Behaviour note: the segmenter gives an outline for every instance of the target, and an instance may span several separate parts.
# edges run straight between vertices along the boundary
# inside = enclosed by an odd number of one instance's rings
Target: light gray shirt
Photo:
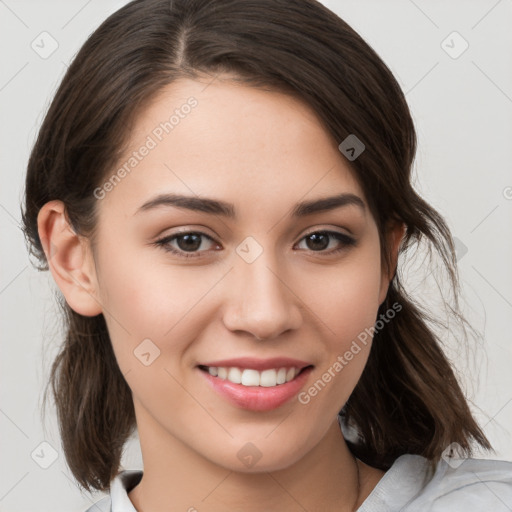
[[[512,462],[470,458],[457,461],[441,459],[434,473],[428,471],[428,460],[420,456],[407,454],[399,456],[356,512],[512,512]],[[99,501],[84,512],[137,512],[127,494],[141,479],[143,474],[142,470],[123,470],[111,483],[110,494]]]

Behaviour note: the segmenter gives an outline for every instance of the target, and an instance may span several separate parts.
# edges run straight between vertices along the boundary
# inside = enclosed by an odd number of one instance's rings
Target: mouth
[[[283,385],[294,380],[305,371],[313,368],[313,365],[308,365],[301,368],[294,366],[272,368],[261,371],[251,368],[247,368],[219,366],[214,366],[198,365],[199,369],[204,372],[215,378],[228,381],[232,383],[248,387],[275,387]]]
[[[235,407],[257,412],[269,411],[281,407],[299,393],[302,388],[306,385],[308,378],[314,367],[312,364],[301,367],[295,366],[281,366],[274,368],[267,368],[260,371],[253,368],[248,368],[229,366],[218,366],[198,365],[196,368],[199,374],[203,376],[210,387],[218,396]]]

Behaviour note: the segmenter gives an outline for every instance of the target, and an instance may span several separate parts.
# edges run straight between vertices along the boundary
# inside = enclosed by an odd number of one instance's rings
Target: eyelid
[[[170,242],[173,241],[181,236],[190,235],[196,235],[204,238],[210,241],[215,245],[221,245],[213,237],[201,231],[187,228],[179,231],[174,232],[164,236],[160,237],[155,241],[152,244],[180,257],[190,258],[191,257],[200,257],[203,253],[208,252],[208,250],[187,252],[182,250],[176,249],[170,246]]]
[[[181,236],[190,235],[195,235],[206,238],[218,246],[221,245],[212,237],[206,233],[196,230],[191,229],[187,227],[160,238],[151,244],[163,249],[167,252],[175,255],[179,258],[201,258],[204,253],[212,252],[211,250],[193,251],[186,251],[172,247],[170,243]],[[349,249],[357,245],[357,241],[352,235],[339,231],[339,229],[316,227],[307,232],[300,237],[298,241],[294,243],[294,247],[302,242],[309,236],[315,234],[326,234],[331,238],[336,239],[342,246],[334,249],[317,251],[305,249],[299,250],[304,252],[317,253],[322,257],[326,257],[333,256]],[[219,249],[212,249],[216,251]]]
[[[299,242],[303,238],[311,234],[319,232],[339,233],[340,234],[352,238],[356,237],[353,232],[347,228],[345,228],[338,226],[327,226],[323,227],[316,226],[308,230],[299,238]],[[340,229],[344,229],[346,231],[340,231]]]
[[[160,231],[157,235],[155,235],[154,239],[159,239],[185,234],[201,234],[210,238],[214,239],[218,236],[215,234],[208,234],[211,230],[206,226],[198,224],[193,224],[185,226],[181,226],[173,228],[172,226],[168,226]],[[163,235],[163,233],[166,233],[171,230],[173,230],[167,234]]]
[[[160,235],[164,230],[155,237],[156,241],[170,238],[181,235],[192,234],[198,234],[204,236],[217,243],[216,235],[212,235],[200,230],[206,229],[205,226],[199,226],[199,229],[195,229],[192,225],[179,228],[168,235]],[[340,226],[324,226],[326,227],[316,226],[309,229],[298,238],[294,245],[299,242],[305,237],[318,232],[333,232],[353,238],[354,236],[353,232],[347,228],[340,228]],[[340,229],[345,229],[346,232],[338,231]]]

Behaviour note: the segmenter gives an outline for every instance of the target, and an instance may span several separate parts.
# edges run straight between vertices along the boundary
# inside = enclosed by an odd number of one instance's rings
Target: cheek
[[[150,259],[151,249],[137,249],[119,239],[111,238],[113,243],[104,242],[103,250],[98,256],[100,275],[101,300],[109,314],[127,331],[134,332],[147,337],[154,336],[159,338],[172,327],[173,319],[185,315],[190,297],[191,283],[187,281],[186,274],[177,270],[173,271],[158,266]],[[105,233],[104,240],[109,239]]]
[[[155,357],[153,365],[170,368],[177,355],[185,354],[190,340],[196,339],[211,315],[210,309],[206,307],[209,301],[203,299],[219,280],[219,271],[209,272],[202,268],[188,269],[182,266],[156,265],[154,259],[144,258],[144,251],[132,252],[118,243],[117,247],[108,247],[99,258],[101,298],[104,309],[104,314],[115,354],[122,372],[141,369],[139,354],[150,353],[150,360]]]
[[[365,367],[371,346],[373,330],[378,312],[381,281],[380,256],[378,250],[378,244],[374,244],[355,254],[353,259],[347,258],[336,270],[332,269],[325,277],[316,276],[314,291],[309,293],[314,305],[313,309],[323,326],[325,356],[315,382],[305,392],[302,403],[308,403],[314,413],[320,414],[326,403],[330,403],[334,411],[338,411],[349,397],[357,383]]]
[[[309,296],[313,305],[312,309],[324,323],[328,332],[342,345],[356,337],[361,332],[374,325],[378,311],[381,283],[380,255],[378,251],[378,244],[373,243],[361,250],[355,252],[339,264],[316,276],[316,279],[308,279],[309,287]]]
[[[331,268],[323,274],[316,275],[314,293],[310,292],[314,305],[313,310],[318,318],[324,334],[326,357],[322,363],[321,379],[332,391],[323,395],[325,400],[331,400],[338,405],[343,405],[357,383],[366,364],[371,346],[373,329],[378,314],[381,279],[379,244],[374,240],[336,266]]]

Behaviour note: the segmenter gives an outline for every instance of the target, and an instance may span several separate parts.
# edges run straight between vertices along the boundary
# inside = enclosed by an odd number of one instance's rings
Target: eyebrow
[[[236,218],[235,208],[233,204],[219,200],[203,197],[198,197],[174,194],[161,194],[144,203],[136,212],[135,214],[161,207],[175,207],[211,214],[218,215],[232,219]],[[297,218],[303,217],[317,213],[328,211],[341,207],[352,205],[360,208],[365,213],[366,209],[364,201],[357,195],[350,193],[343,193],[334,196],[326,197],[308,201],[301,202],[295,205],[292,211],[292,217]]]

